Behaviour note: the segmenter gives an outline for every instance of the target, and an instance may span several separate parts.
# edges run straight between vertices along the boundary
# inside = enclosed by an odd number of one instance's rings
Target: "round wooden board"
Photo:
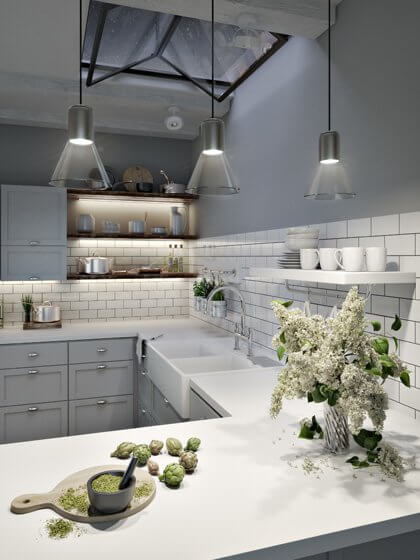
[[[136,183],[144,182],[149,183],[153,183],[153,177],[150,171],[146,168],[140,165],[136,165],[128,168],[123,172],[122,178],[123,182],[127,183],[126,188],[130,190],[132,184],[136,189]]]
[[[132,502],[128,508],[122,512],[106,515],[83,514],[64,510],[58,503],[58,499],[62,493],[66,492],[70,488],[77,488],[86,484],[87,480],[93,475],[102,471],[113,470],[122,470],[120,466],[113,464],[114,465],[97,466],[88,468],[77,472],[67,477],[58,484],[49,492],[42,494],[28,494],[17,497],[12,501],[10,508],[11,512],[18,514],[23,514],[42,509],[51,509],[61,516],[70,520],[81,523],[97,523],[117,521],[126,518],[135,514],[147,507],[154,499],[156,492],[156,485],[154,479],[147,471],[137,468],[135,472],[136,482],[136,487],[146,482],[153,484],[153,491],[149,496],[138,499],[133,498]]]

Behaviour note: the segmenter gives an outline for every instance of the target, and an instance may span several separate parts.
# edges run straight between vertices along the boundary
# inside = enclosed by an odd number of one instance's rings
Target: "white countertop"
[[[27,330],[17,327],[7,327],[0,330],[0,344],[6,344],[63,341],[64,340],[78,340],[102,338],[114,338],[137,337],[140,332],[144,339],[164,333],[167,338],[179,338],[181,328],[184,338],[202,338],[208,335],[225,337],[232,335],[203,321],[187,318],[189,319],[169,319],[97,322],[85,322],[66,324],[60,329],[45,329]]]
[[[212,560],[272,547],[285,559],[294,559],[418,529],[420,521],[420,472],[409,471],[403,484],[385,481],[367,471],[359,471],[354,479],[352,467],[343,463],[348,456],[324,459],[321,442],[296,439],[297,419],[311,414],[314,406],[301,401],[288,402],[277,420],[271,420],[267,413],[269,395],[273,381],[272,371],[194,376],[193,387],[222,411],[233,414],[231,418],[161,426],[0,446],[0,494],[2,502],[0,513],[1,556],[18,560],[59,558],[63,560],[84,559],[99,554],[103,560],[110,560],[136,552],[154,560],[167,560],[170,556],[187,560]],[[85,526],[86,532],[80,538],[70,537],[60,542],[50,540],[41,530],[43,523],[54,515],[49,509],[18,516],[7,511],[10,501],[21,493],[46,491],[71,472],[90,466],[110,463],[109,454],[120,441],[148,442],[152,439],[164,439],[170,435],[185,440],[192,435],[202,438],[198,470],[185,478],[180,490],[170,490],[159,482],[156,498],[144,511],[111,527]],[[393,412],[389,414],[386,438],[418,455],[420,448],[418,424]],[[318,473],[304,474],[301,461],[308,455],[321,469]],[[157,458],[162,466],[174,460],[166,454]],[[315,409],[321,417],[323,408],[318,405]]]

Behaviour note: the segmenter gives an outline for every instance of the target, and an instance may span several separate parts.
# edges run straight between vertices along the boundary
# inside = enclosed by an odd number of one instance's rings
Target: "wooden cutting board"
[[[17,497],[12,501],[10,508],[11,512],[18,514],[28,513],[42,509],[51,509],[63,517],[76,522],[85,523],[97,523],[115,521],[126,518],[135,514],[147,507],[154,499],[156,491],[156,486],[153,477],[146,471],[139,468],[135,469],[136,487],[146,482],[153,484],[153,492],[148,496],[139,498],[139,499],[134,498],[128,508],[122,512],[106,515],[86,512],[86,514],[75,511],[66,511],[59,505],[58,500],[60,496],[70,488],[78,488],[81,486],[85,486],[89,478],[95,474],[103,471],[112,470],[123,470],[120,466],[113,464],[114,465],[97,466],[88,468],[77,472],[67,477],[55,486],[53,490],[42,494],[28,494]]]
[[[124,182],[131,182],[135,183],[142,182],[153,183],[153,177],[150,171],[146,168],[140,165],[136,165],[128,168],[123,172],[122,178]]]

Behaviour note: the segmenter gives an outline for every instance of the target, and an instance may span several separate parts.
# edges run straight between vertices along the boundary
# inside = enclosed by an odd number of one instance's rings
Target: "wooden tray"
[[[63,517],[76,522],[83,523],[98,523],[114,521],[126,518],[135,514],[147,507],[154,499],[156,492],[156,486],[153,477],[147,472],[138,468],[135,469],[136,487],[146,482],[153,484],[153,492],[148,496],[137,499],[135,497],[128,508],[122,512],[107,515],[92,513],[83,514],[78,512],[64,510],[58,503],[58,498],[70,488],[77,488],[86,484],[87,480],[93,475],[102,471],[113,470],[122,470],[120,465],[112,464],[114,465],[97,466],[88,468],[77,472],[67,477],[58,484],[49,492],[41,494],[26,494],[15,498],[12,502],[10,508],[11,512],[18,514],[28,513],[42,509],[51,509]]]
[[[38,329],[45,329],[62,328],[62,323],[60,319],[59,321],[51,322],[34,322],[32,321],[23,323],[23,329],[25,330]]]

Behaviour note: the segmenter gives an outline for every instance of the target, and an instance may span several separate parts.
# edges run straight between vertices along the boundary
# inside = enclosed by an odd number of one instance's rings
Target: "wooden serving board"
[[[41,494],[26,494],[15,498],[12,502],[10,508],[11,512],[18,514],[28,513],[42,509],[51,509],[61,516],[70,520],[81,523],[97,523],[117,521],[126,518],[135,514],[147,507],[154,499],[156,492],[156,486],[153,477],[147,472],[138,468],[135,469],[136,486],[142,485],[143,483],[147,482],[153,485],[153,492],[148,496],[139,498],[139,499],[134,498],[128,508],[122,512],[106,515],[88,512],[85,514],[74,511],[65,511],[58,503],[59,497],[70,488],[78,488],[81,486],[85,486],[89,478],[99,472],[110,470],[122,470],[120,465],[112,464],[114,465],[97,466],[88,468],[77,472],[67,477],[55,486],[51,491]]]
[[[37,329],[47,329],[58,328],[62,328],[62,323],[60,319],[59,321],[51,322],[31,322],[33,321],[23,323],[23,328],[24,330]]]

